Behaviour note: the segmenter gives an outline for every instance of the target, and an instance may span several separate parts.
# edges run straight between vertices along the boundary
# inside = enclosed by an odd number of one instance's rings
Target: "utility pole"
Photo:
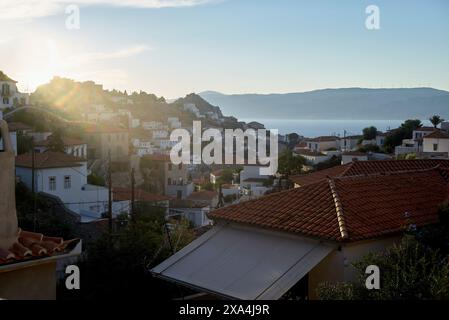
[[[137,221],[136,220],[135,203],[135,181],[134,172],[134,168],[131,168],[131,217],[133,222]]]
[[[31,181],[32,187],[33,207],[33,232],[36,232],[37,222],[37,203],[35,185],[35,153],[34,142],[34,138],[31,138],[31,149],[32,147],[31,154],[31,158],[32,174]]]
[[[109,149],[108,154],[108,210],[109,228],[109,232],[111,236],[112,234],[112,177],[111,170],[112,172],[111,163],[111,153]]]

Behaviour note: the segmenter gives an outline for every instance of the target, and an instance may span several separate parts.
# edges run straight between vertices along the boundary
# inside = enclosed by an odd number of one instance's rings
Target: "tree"
[[[445,121],[441,116],[437,115],[433,115],[429,120],[432,124],[435,127],[433,128],[437,128],[439,124],[440,124]]]
[[[385,139],[383,148],[385,152],[389,153],[393,152],[395,147],[402,144],[402,139],[411,139],[414,130],[423,126],[419,119],[410,119],[402,123],[400,127],[396,129],[389,131]]]
[[[25,153],[30,152],[32,149],[32,139],[31,137],[26,135],[21,132],[20,131],[17,135],[17,152],[19,155]]]
[[[363,132],[363,139],[366,140],[372,140],[376,138],[377,132],[377,128],[373,126],[369,126],[371,127],[364,128],[362,132]]]
[[[170,231],[165,226],[164,209],[151,206],[144,207],[143,203],[139,203],[135,220],[131,220],[125,214],[120,217],[123,226],[112,235],[106,233],[88,246],[81,260],[77,263],[83,275],[83,289],[76,292],[70,292],[65,289],[63,281],[60,285],[58,298],[105,299],[117,298],[117,293],[126,298],[141,298],[142,292],[146,292],[149,298],[158,299],[164,298],[168,299],[181,296],[183,289],[164,281],[152,277],[149,270],[192,241],[196,237],[187,220],[182,220],[171,224]],[[166,233],[169,231],[170,239]]]
[[[406,233],[399,244],[395,245],[383,252],[368,254],[359,261],[353,264],[358,274],[357,282],[321,283],[317,291],[319,297],[326,300],[333,299],[345,300],[360,299],[388,300],[421,299],[449,299],[449,200],[439,206],[439,223],[416,228],[411,225],[406,229]],[[381,272],[381,290],[367,290],[365,286],[366,275],[365,270],[368,265],[377,265]]]
[[[279,156],[278,165],[278,173],[288,179],[288,177],[292,175],[299,174],[302,172],[302,168],[303,166],[306,162],[304,158],[299,156],[294,156],[292,151],[290,150],[286,150]]]
[[[341,157],[338,157],[334,155],[331,158],[325,161],[319,163],[315,165],[315,170],[317,170],[317,171],[341,165]]]
[[[88,175],[87,180],[88,184],[100,186],[104,186],[106,185],[105,180],[104,178],[93,173],[92,173]]]
[[[431,249],[419,242],[412,235],[406,235],[401,242],[382,253],[370,253],[354,265],[358,273],[358,281],[354,283],[341,282],[337,283],[323,283],[318,288],[318,296],[323,299],[338,299],[386,300],[449,299],[449,262],[447,256],[443,256],[436,250]],[[377,265],[381,271],[381,290],[368,290],[365,286],[366,275],[365,270],[368,265]]]
[[[231,169],[223,169],[220,176],[217,180],[217,184],[221,184],[232,183],[232,182],[234,178],[234,171]]]
[[[62,137],[62,130],[60,129],[56,129],[52,135],[48,138],[49,141],[48,145],[48,149],[49,151],[58,152],[65,152],[65,148],[64,143]]]

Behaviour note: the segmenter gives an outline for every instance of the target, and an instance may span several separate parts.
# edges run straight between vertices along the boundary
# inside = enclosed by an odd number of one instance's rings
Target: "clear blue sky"
[[[355,0],[236,0],[206,1],[185,0],[192,6],[178,6],[180,1],[174,0],[174,7],[150,8],[155,4],[165,3],[160,0],[123,0],[124,6],[117,7],[118,0],[42,0],[1,0],[0,11],[11,10],[11,15],[0,14],[0,23],[3,27],[0,33],[0,68],[19,81],[20,88],[32,90],[39,83],[56,74],[82,80],[92,79],[110,88],[133,90],[140,89],[170,98],[181,96],[191,92],[214,90],[226,93],[256,92],[261,93],[306,91],[315,89],[333,87],[409,87],[426,86],[449,90],[449,0],[431,0],[388,1],[380,0],[363,1]],[[64,9],[67,3],[80,3],[81,30],[66,30]],[[380,30],[370,31],[365,28],[366,8],[371,3],[380,8]],[[35,10],[30,13],[13,10],[17,1],[22,1]]]

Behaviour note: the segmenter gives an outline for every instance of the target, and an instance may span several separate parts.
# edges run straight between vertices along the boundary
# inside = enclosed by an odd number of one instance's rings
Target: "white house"
[[[339,149],[340,147],[340,138],[335,136],[321,136],[315,138],[309,139],[305,139],[306,145],[307,148],[311,150],[320,152],[323,151],[333,149]]]
[[[359,140],[363,137],[359,135],[355,135],[353,136],[347,136],[343,138],[340,139],[340,149],[343,151],[352,151],[357,149],[359,142]]]
[[[257,165],[252,165],[248,164],[244,165],[243,169],[240,173],[240,185],[242,194],[253,197],[258,197],[263,195],[272,188],[264,185],[269,181],[269,176],[260,174],[260,170],[265,166]]]
[[[431,153],[435,152],[442,153],[449,153],[449,134],[445,132],[440,130],[437,130],[432,133],[425,136],[424,135],[423,142],[423,152],[426,153]]]
[[[302,148],[304,149],[299,149],[295,150],[294,155],[296,156],[300,156],[306,159],[309,164],[311,165],[315,165],[322,162],[329,160],[331,156],[318,151],[306,149],[307,148]]]
[[[65,137],[61,137],[64,147],[64,152],[67,154],[84,159],[87,159],[87,143],[79,139]],[[46,140],[34,142],[35,151],[42,153],[47,151],[51,140],[52,136],[49,136]]]
[[[142,121],[141,124],[143,129],[148,130],[166,129],[167,129],[167,126],[162,123],[163,122],[155,121]]]
[[[43,153],[35,153],[35,187],[36,192],[41,192],[58,197],[63,202],[66,207],[80,215],[82,222],[89,222],[101,218],[103,213],[107,211],[108,197],[108,190],[104,187],[87,184],[87,161],[64,153],[50,152]],[[16,156],[16,176],[30,188],[32,187],[32,157],[31,153]]]
[[[210,211],[209,205],[197,204],[191,201],[182,200],[184,201],[175,201],[170,204],[169,213],[168,217],[171,218],[182,217],[190,221],[196,228],[205,226],[210,225],[214,222],[207,217]]]
[[[0,110],[6,109],[14,106],[25,105],[29,103],[29,98],[28,94],[20,93],[17,88],[16,81],[10,78],[5,74],[0,70]]]

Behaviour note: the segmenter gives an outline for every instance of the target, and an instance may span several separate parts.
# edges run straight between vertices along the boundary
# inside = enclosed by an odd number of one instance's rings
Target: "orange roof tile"
[[[206,190],[204,190],[200,191],[194,192],[186,199],[191,200],[196,200],[209,201],[216,197],[218,197],[218,192]]]
[[[43,153],[35,153],[35,168],[41,169],[45,168],[70,167],[81,166],[86,160],[70,155],[64,153],[47,151]],[[18,155],[15,160],[16,167],[23,167],[32,168],[32,153],[25,153],[27,154]]]
[[[437,207],[449,197],[449,186],[440,169],[430,169],[387,174],[377,174],[365,176],[342,177],[322,180],[304,187],[272,194],[253,200],[215,210],[209,214],[210,218],[237,222],[325,239],[339,241],[343,240],[342,233],[337,216],[337,211],[334,196],[338,197],[349,241],[361,240],[401,232],[406,225],[410,223],[420,226],[438,221]]]
[[[439,130],[436,130],[430,134],[427,135],[422,138],[425,139],[432,139],[430,138],[437,139],[449,139],[449,134],[443,131]]]
[[[0,248],[0,266],[42,258],[62,254],[68,249],[72,249],[80,240],[76,239],[65,241],[61,238],[57,237],[49,237],[39,233],[30,232],[19,230],[18,240],[7,250]]]
[[[365,175],[379,173],[383,173],[416,170],[433,168],[437,166],[445,167],[449,168],[449,160],[435,159],[420,159],[416,160],[387,160],[365,161],[360,161],[334,167],[327,169],[317,171],[307,174],[298,175],[290,177],[293,182],[301,186],[304,186],[311,183],[315,183],[327,177],[351,176],[352,175]]]

